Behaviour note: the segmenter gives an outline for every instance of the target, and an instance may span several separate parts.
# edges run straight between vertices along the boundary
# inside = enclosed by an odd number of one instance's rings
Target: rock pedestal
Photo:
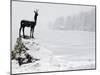
[[[38,40],[34,39],[28,39],[18,38],[16,42],[16,44],[14,50],[11,52],[13,53],[12,56],[13,56],[12,63],[12,72],[15,73],[22,73],[37,72],[51,71],[53,70],[55,71],[58,67],[53,66],[54,64],[54,62],[56,62],[55,65],[57,65],[57,61],[54,61],[53,57],[54,59],[53,53],[49,50],[43,47],[39,44]],[[53,59],[53,63],[52,61]]]

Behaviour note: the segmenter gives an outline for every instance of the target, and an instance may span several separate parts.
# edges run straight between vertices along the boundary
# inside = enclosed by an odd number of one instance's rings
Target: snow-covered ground
[[[23,38],[23,42],[30,50],[27,52],[32,56],[40,59],[40,61],[35,61],[37,62],[27,64],[23,64],[20,68],[17,62],[18,61],[13,60],[12,63],[12,73],[22,73],[37,72],[54,71],[69,70],[86,69],[94,69],[95,67],[95,33],[93,32],[76,31],[50,31],[48,32],[42,32],[44,33],[40,35],[42,36],[37,37],[38,35],[35,35],[37,38],[34,40],[33,39],[25,40]]]

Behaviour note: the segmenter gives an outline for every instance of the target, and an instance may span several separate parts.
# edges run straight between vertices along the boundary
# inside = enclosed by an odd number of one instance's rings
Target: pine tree
[[[12,54],[12,59],[16,59],[16,57],[20,56],[22,52],[27,52],[25,51],[29,49],[26,47],[25,46],[23,43],[21,38],[17,38],[16,44],[13,51],[11,52]]]

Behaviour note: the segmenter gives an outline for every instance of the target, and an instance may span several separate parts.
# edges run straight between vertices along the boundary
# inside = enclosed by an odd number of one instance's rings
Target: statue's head
[[[38,16],[38,9],[37,9],[35,10],[34,11],[35,15]]]

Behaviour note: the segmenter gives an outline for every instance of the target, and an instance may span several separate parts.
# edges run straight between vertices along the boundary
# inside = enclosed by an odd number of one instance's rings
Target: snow
[[[13,60],[12,61],[12,73],[14,74],[19,73],[23,73],[40,72],[55,71],[70,70],[87,69],[95,69],[95,47],[94,43],[95,41],[94,32],[67,32],[63,39],[61,39],[62,35],[65,34],[66,33],[59,32],[59,33],[61,36],[58,37],[58,32],[54,32],[54,39],[52,39],[53,37],[49,37],[52,36],[47,34],[46,36],[44,34],[43,36],[46,37],[46,38],[43,39],[43,38],[41,35],[42,41],[44,41],[44,43],[41,42],[41,40],[37,40],[40,38],[32,39],[22,39],[22,40],[24,44],[29,50],[26,52],[28,53],[33,57],[40,59],[40,61],[36,61],[32,63],[24,64],[21,66],[19,66],[17,61]],[[65,36],[68,34],[70,34],[69,36]],[[49,39],[45,39],[47,38],[48,38]],[[58,49],[58,54],[57,52]],[[61,49],[63,50],[60,50]]]

